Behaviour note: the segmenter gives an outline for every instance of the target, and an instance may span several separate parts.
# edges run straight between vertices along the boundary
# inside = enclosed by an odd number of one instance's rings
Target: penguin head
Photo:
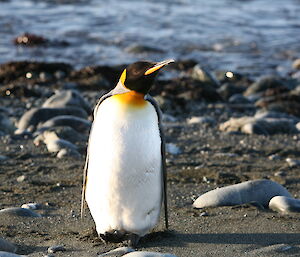
[[[123,72],[120,78],[120,80],[123,86],[130,90],[146,95],[150,89],[159,70],[170,63],[174,62],[174,60],[170,59],[171,60],[167,60],[160,62],[155,63],[155,62],[140,61],[129,65]]]

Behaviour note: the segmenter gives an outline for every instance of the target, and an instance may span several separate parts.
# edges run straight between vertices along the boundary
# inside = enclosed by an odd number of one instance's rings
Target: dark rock
[[[16,207],[10,207],[12,208],[1,209],[0,212],[0,216],[3,215],[13,216],[26,217],[41,217],[41,215],[32,211],[32,210],[24,208]]]
[[[56,116],[65,115],[73,115],[82,118],[87,119],[87,114],[83,109],[74,107],[67,107],[65,108],[33,108],[25,113],[23,115],[19,121],[17,134],[24,132],[25,130],[29,130],[34,131],[39,123],[45,122],[46,121]]]
[[[67,126],[72,128],[79,132],[88,132],[91,127],[91,122],[88,120],[80,118],[75,116],[69,115],[60,115],[62,116],[57,116],[48,120],[44,123],[39,126],[38,128],[38,132],[41,131],[49,130],[50,129],[57,126]]]
[[[230,83],[226,83],[222,85],[217,91],[223,99],[228,100],[231,96],[235,94],[239,94],[243,93],[244,89],[244,88],[235,85]]]
[[[13,244],[9,242],[8,241],[1,238],[0,239],[0,251],[10,252],[14,253],[17,249],[17,247]]]
[[[14,44],[18,45],[31,46],[35,46],[44,45],[48,43],[49,41],[45,38],[41,36],[29,33],[24,33],[23,35],[19,36],[18,37],[14,39]]]

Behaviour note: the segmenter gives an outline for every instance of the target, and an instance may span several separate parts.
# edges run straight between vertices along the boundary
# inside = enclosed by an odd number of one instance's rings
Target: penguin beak
[[[156,63],[155,65],[147,70],[146,71],[144,74],[144,75],[148,75],[151,74],[156,71],[171,63],[175,62],[175,60],[171,59],[167,59],[169,60],[165,60],[161,62]]]

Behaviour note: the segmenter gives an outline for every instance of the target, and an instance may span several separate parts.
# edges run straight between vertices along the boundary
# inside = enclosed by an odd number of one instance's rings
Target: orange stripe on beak
[[[166,60],[161,62],[156,63],[153,67],[149,68],[144,74],[144,75],[148,75],[151,74],[156,71],[169,64],[175,62],[173,59],[168,59],[170,60]]]

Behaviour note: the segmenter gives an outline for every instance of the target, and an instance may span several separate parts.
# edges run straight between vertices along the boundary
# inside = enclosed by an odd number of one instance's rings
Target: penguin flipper
[[[164,210],[165,226],[167,230],[169,227],[168,219],[167,190],[167,179],[166,162],[165,143],[165,138],[162,123],[162,113],[156,101],[151,96],[147,94],[145,98],[145,100],[149,101],[154,107],[156,111],[158,118],[158,122],[161,140],[161,147],[162,163],[161,167],[162,171],[161,170],[162,176],[162,186],[163,198]]]
[[[90,138],[92,137],[89,137],[87,151],[85,163],[83,173],[83,184],[82,188],[81,207],[81,218],[83,218],[84,211],[85,207],[85,196],[86,190],[87,176],[89,157],[89,152]],[[104,100],[113,95],[114,95],[114,90],[111,90],[111,91],[101,97],[96,105],[94,109],[94,116],[93,114],[94,118],[96,114],[100,105]],[[91,128],[90,135],[93,128],[93,125]]]

